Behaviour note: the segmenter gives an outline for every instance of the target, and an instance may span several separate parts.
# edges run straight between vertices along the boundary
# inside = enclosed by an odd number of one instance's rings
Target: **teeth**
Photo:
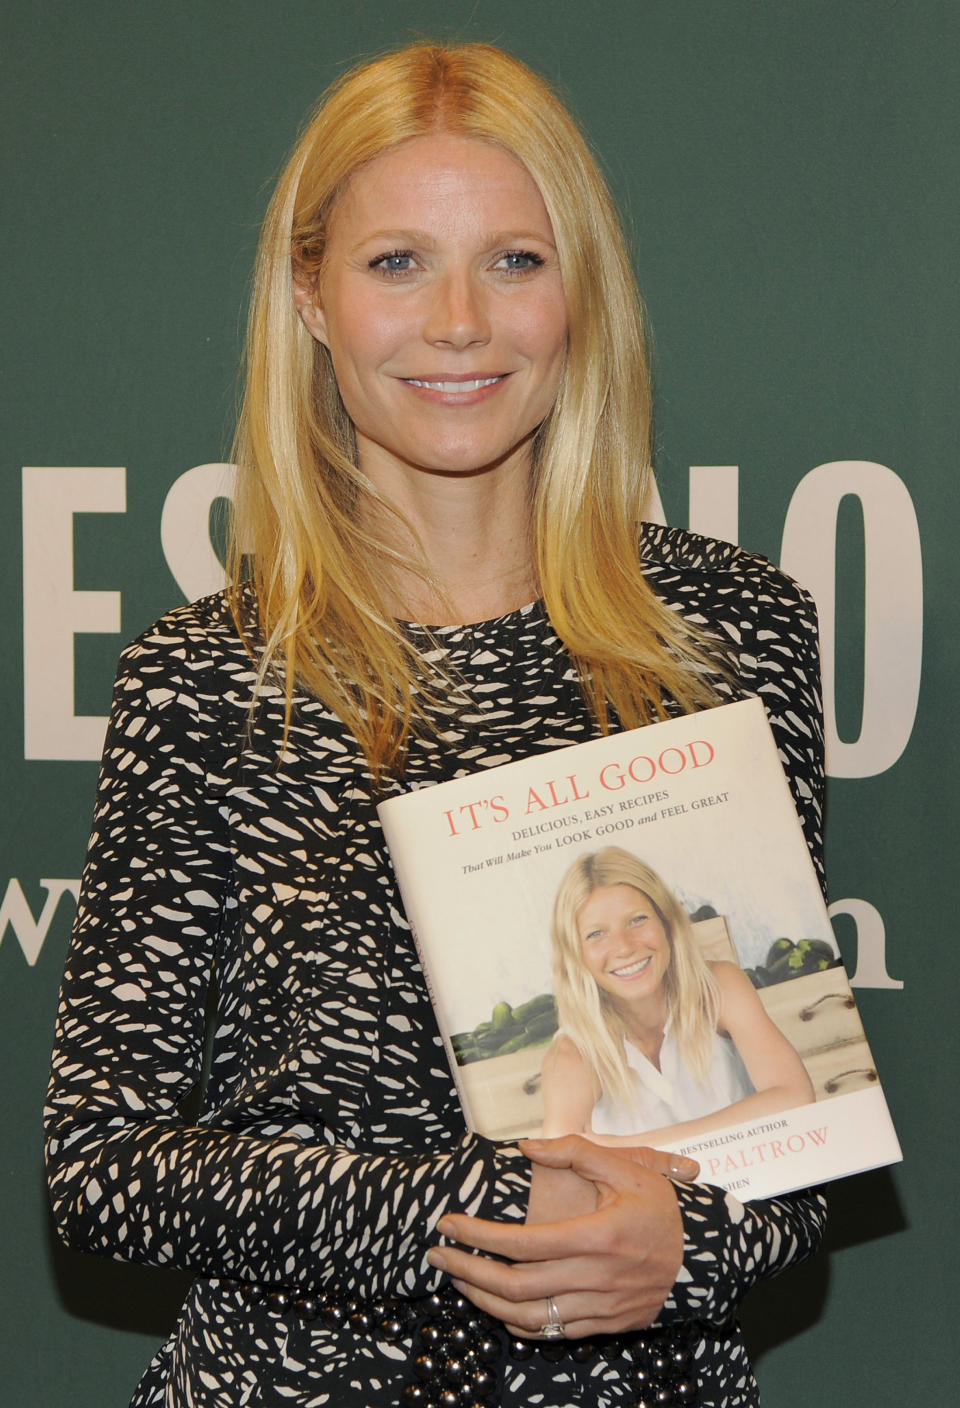
[[[651,960],[649,955],[648,957],[633,964],[618,969],[612,970],[614,976],[621,977],[629,977],[643,970]]]
[[[435,390],[445,394],[465,394],[491,385],[500,380],[499,376],[465,381],[452,382],[442,381],[429,381],[414,379],[406,379],[410,385]]]

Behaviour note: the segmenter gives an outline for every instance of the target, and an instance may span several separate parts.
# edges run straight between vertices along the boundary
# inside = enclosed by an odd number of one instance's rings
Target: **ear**
[[[326,319],[318,300],[318,288],[316,282],[309,285],[301,283],[294,279],[293,287],[295,304],[300,318],[313,338],[322,344],[329,347],[326,330]]]

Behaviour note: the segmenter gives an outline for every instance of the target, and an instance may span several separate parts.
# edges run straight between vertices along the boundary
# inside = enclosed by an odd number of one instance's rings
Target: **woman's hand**
[[[456,1288],[479,1308],[504,1322],[510,1332],[524,1337],[537,1336],[550,1317],[547,1298],[553,1299],[566,1338],[579,1338],[646,1327],[655,1320],[679,1272],[683,1251],[683,1231],[675,1193],[665,1174],[692,1179],[698,1169],[694,1161],[644,1148],[614,1151],[597,1147],[579,1136],[523,1143],[521,1147],[534,1163],[529,1212],[525,1225],[496,1223],[459,1214],[446,1214],[437,1230],[462,1245],[432,1249],[428,1261],[452,1275]],[[493,1255],[474,1256],[462,1246]]]

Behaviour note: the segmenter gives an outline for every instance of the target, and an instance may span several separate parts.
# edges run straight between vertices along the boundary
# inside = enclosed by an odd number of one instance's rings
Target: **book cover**
[[[646,1143],[687,1153],[701,1163],[701,1178],[747,1198],[769,1196],[899,1160],[900,1150],[769,724],[759,700],[751,699],[523,759],[385,801],[378,809],[467,1123],[495,1141],[576,1131],[605,1143]]]

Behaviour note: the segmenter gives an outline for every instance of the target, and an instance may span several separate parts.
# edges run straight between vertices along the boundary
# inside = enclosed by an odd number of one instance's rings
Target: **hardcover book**
[[[378,809],[468,1126],[494,1141],[574,1132],[607,1144],[638,1143],[680,1151],[700,1161],[701,1178],[747,1198],[769,1196],[899,1160],[900,1150],[768,721],[759,700],[751,699],[533,756],[387,800]]]

